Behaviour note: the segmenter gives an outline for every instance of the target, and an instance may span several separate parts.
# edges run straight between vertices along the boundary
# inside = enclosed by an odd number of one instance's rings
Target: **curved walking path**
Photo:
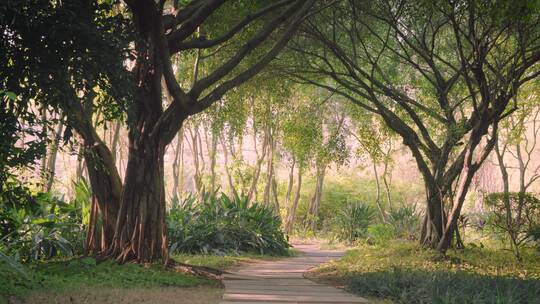
[[[342,290],[332,287],[319,284],[304,278],[303,274],[311,268],[342,256],[344,252],[320,250],[318,245],[299,245],[294,247],[300,252],[299,256],[276,261],[267,261],[244,266],[235,271],[224,275],[225,292],[221,304],[259,304],[263,303],[274,304],[282,303],[287,304],[295,303],[312,304],[338,303],[342,304],[349,303],[367,303],[366,299],[349,294]]]

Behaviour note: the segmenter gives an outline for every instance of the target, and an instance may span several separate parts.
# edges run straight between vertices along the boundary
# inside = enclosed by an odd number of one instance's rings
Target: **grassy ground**
[[[27,303],[42,303],[37,300],[41,297],[80,298],[83,304],[82,298],[92,297],[83,293],[92,294],[94,290],[117,292],[122,289],[148,289],[168,287],[197,287],[202,286],[214,288],[218,288],[218,283],[210,280],[165,269],[159,265],[142,266],[134,264],[120,265],[110,262],[96,263],[92,258],[83,258],[26,265],[27,278],[4,267],[0,266],[0,303],[6,303],[8,298],[14,299],[18,298],[23,299],[28,297],[33,298]],[[57,303],[64,303],[60,299]]]
[[[218,282],[166,269],[159,265],[144,266],[133,264],[120,265],[110,262],[97,263],[91,258],[79,258],[67,260],[38,263],[26,265],[27,278],[0,264],[0,304],[9,302],[22,303],[170,303],[218,303],[221,298],[222,291]],[[227,256],[182,254],[171,257],[176,261],[193,265],[204,266],[225,270],[235,267],[242,263],[248,263],[260,260],[279,259],[283,257],[248,254]]]
[[[524,250],[524,260],[522,264],[517,263],[510,251],[494,250],[470,246],[464,250],[449,252],[446,257],[432,251],[421,249],[415,243],[406,241],[395,241],[383,247],[363,245],[348,252],[343,259],[321,266],[310,273],[309,277],[331,284],[344,287],[349,290],[364,296],[388,299],[396,303],[540,303],[540,254],[533,250]]]
[[[35,304],[50,304],[54,303],[63,304],[88,304],[92,303],[109,304],[208,304],[216,304],[221,301],[223,290],[220,288],[203,286],[199,287],[165,287],[143,288],[106,288],[102,289],[81,287],[77,292],[65,293],[35,292],[25,297],[22,303]]]

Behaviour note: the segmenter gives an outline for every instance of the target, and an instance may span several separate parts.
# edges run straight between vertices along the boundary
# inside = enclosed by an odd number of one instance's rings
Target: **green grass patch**
[[[532,249],[524,251],[524,260],[522,264],[516,262],[511,252],[471,246],[463,250],[451,250],[445,257],[434,251],[421,249],[416,243],[407,241],[392,241],[386,246],[375,246],[363,245],[350,251],[340,260],[323,265],[312,272],[310,276],[338,285],[342,285],[351,291],[364,296],[372,296],[390,299],[397,303],[438,303],[442,304],[459,303],[540,303],[540,254]]]
[[[26,265],[27,278],[0,264],[0,303],[6,302],[6,297],[12,295],[20,297],[34,291],[63,292],[83,287],[88,288],[148,288],[169,286],[180,287],[191,287],[205,285],[215,285],[216,283],[206,279],[166,269],[160,265],[152,265],[144,266],[136,264],[119,265],[109,261],[97,263],[92,258],[85,258],[60,261],[51,261]]]

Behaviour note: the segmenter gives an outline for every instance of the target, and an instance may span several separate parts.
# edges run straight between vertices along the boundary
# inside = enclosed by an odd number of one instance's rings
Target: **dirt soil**
[[[13,302],[13,304],[17,303],[32,304],[95,304],[99,303],[108,304],[137,304],[141,303],[150,304],[211,304],[220,303],[224,289],[207,287],[188,288],[168,287],[163,288],[151,288],[145,289],[141,288],[125,289],[94,289],[80,290],[63,293],[43,293],[43,292],[31,294],[22,301]]]

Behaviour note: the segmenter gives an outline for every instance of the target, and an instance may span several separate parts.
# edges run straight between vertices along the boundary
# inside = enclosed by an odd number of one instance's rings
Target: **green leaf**
[[[5,91],[4,93],[7,97],[13,101],[16,101],[17,97],[18,96],[14,93],[9,91]]]

